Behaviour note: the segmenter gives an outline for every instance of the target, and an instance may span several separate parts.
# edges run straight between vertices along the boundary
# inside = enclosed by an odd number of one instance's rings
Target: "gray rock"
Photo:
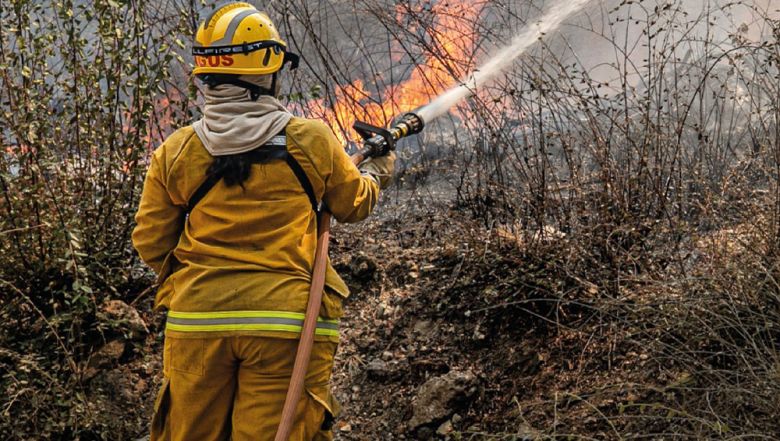
[[[436,432],[437,434],[442,435],[448,435],[453,433],[454,429],[452,421],[448,420],[446,421],[440,425]]]
[[[149,332],[147,327],[137,310],[133,307],[120,300],[112,300],[107,302],[103,307],[103,311],[106,315],[110,319],[118,322],[129,330],[133,338],[139,338],[148,334]]]
[[[376,380],[390,380],[395,379],[403,375],[408,369],[408,360],[404,359],[387,359],[387,353],[370,361],[366,366],[366,371],[369,377]]]
[[[413,332],[418,335],[427,337],[431,335],[434,330],[434,323],[429,320],[419,320],[413,324]]]
[[[376,358],[369,362],[366,367],[367,372],[370,377],[377,378],[385,378],[392,372],[387,362],[379,358]]]
[[[413,402],[413,415],[409,423],[410,428],[415,428],[441,420],[451,415],[454,411],[453,407],[459,399],[466,398],[473,394],[476,389],[472,387],[476,379],[473,373],[469,371],[460,371],[454,370],[443,376],[432,378],[420,387]]]
[[[462,417],[458,414],[457,413],[452,416],[451,420],[454,425],[456,425],[462,421]]]

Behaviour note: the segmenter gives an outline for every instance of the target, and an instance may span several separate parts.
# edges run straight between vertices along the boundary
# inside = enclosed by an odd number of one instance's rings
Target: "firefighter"
[[[154,307],[167,310],[163,364],[164,381],[155,404],[150,440],[200,441],[221,440],[245,441],[272,440],[279,423],[306,308],[317,239],[319,206],[325,206],[339,222],[358,222],[368,217],[376,203],[380,189],[389,183],[395,162],[392,153],[354,165],[329,128],[321,122],[292,116],[277,99],[283,66],[298,64],[268,16],[246,3],[233,3],[217,9],[199,27],[193,48],[196,64],[194,73],[202,83],[205,100],[202,119],[175,132],[153,153],[136,218],[132,242],[142,258],[157,274],[160,285]],[[339,408],[329,388],[343,299],[350,295],[346,285],[328,262],[326,285],[303,397],[299,403],[291,440],[331,440],[330,426]]]

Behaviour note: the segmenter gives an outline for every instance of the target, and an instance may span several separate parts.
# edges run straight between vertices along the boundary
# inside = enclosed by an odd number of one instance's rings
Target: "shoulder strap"
[[[298,180],[308,197],[313,209],[316,213],[320,213],[320,205],[317,199],[312,185],[305,171],[302,167],[289,152],[286,145],[287,141],[287,136],[283,133],[276,136],[267,143],[249,153],[249,158],[251,163],[265,163],[276,159],[280,160],[284,159]],[[206,179],[195,191],[188,202],[187,207],[187,213],[190,213],[194,208],[223,177],[221,173],[209,175]]]
[[[187,213],[190,213],[194,208],[202,199],[223,177],[221,173],[209,175],[206,179],[196,190],[189,200],[187,206]]]
[[[284,151],[283,157],[290,168],[298,180],[301,186],[307,195],[312,206],[313,211],[316,213],[320,213],[320,205],[318,201],[312,184],[302,166],[287,149],[287,138],[285,132],[282,133],[273,138],[267,145],[273,145],[282,147]],[[282,159],[281,157],[276,159]]]
[[[317,199],[312,185],[305,171],[295,158],[288,151],[286,157],[286,162],[293,172],[307,195],[312,206],[313,211],[316,213],[320,213],[320,205]]]

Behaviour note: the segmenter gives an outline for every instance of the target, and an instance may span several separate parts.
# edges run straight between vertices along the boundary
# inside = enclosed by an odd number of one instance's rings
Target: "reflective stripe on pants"
[[[300,333],[304,322],[304,313],[298,313],[275,311],[230,311],[208,312],[183,312],[169,311],[166,326],[166,330],[181,332],[214,332],[237,331],[268,331]],[[335,320],[327,320],[320,318],[317,324],[316,335],[325,336],[338,336],[339,321]]]

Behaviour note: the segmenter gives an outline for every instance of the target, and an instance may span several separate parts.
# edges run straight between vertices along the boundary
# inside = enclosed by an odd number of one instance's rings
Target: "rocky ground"
[[[447,438],[488,439],[533,439],[557,428],[563,432],[603,434],[601,426],[610,427],[599,415],[598,406],[614,406],[617,395],[628,395],[632,386],[616,386],[624,366],[644,363],[641,352],[631,352],[621,335],[603,336],[598,322],[579,330],[565,326],[589,314],[545,302],[541,297],[548,290],[554,265],[525,256],[514,237],[501,231],[489,229],[454,212],[444,210],[395,220],[383,219],[369,223],[369,234],[355,235],[353,229],[340,227],[336,231],[335,264],[353,288],[335,375],[336,392],[345,409],[337,427],[338,440],[382,440]],[[595,384],[609,388],[627,388],[621,391],[608,390],[611,400],[602,400],[604,393],[593,390]],[[594,295],[597,287],[585,282],[575,289]],[[577,394],[586,394],[598,401],[595,405]],[[557,313],[578,315],[566,318],[556,317]]]

